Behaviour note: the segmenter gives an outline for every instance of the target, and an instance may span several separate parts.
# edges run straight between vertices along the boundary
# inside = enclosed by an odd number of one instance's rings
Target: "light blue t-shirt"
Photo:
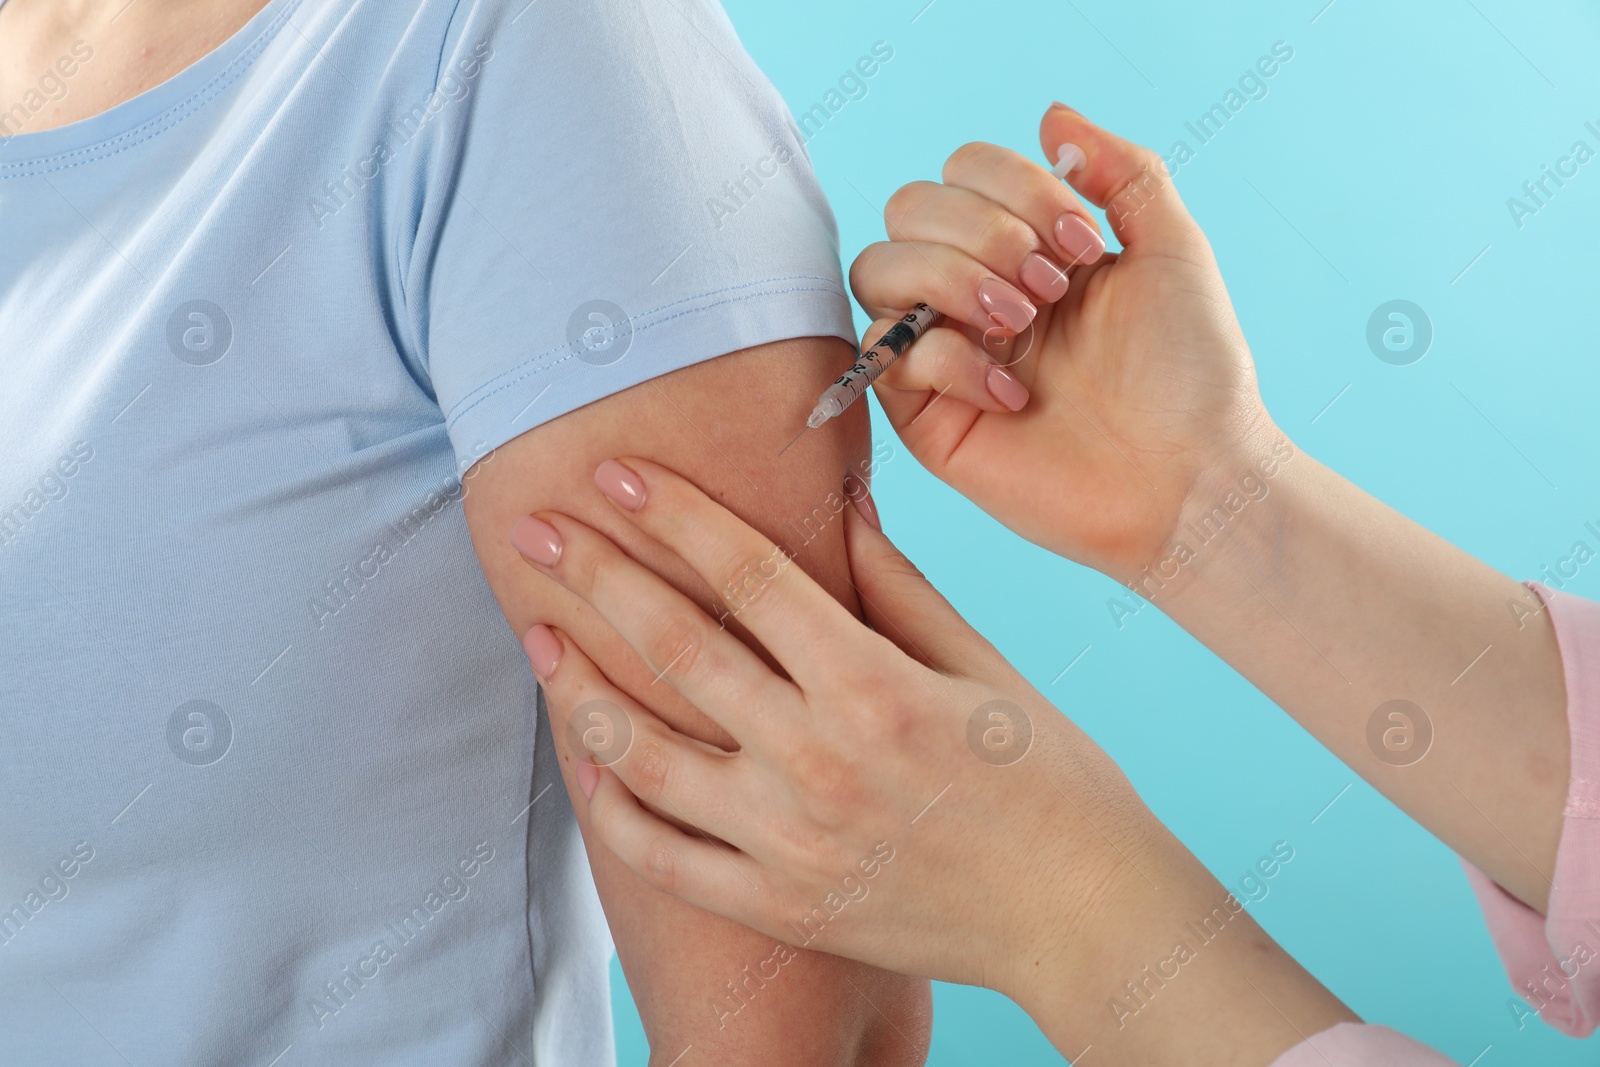
[[[169,82],[92,119],[54,130],[30,129],[46,102],[108,62],[87,34],[20,102],[0,101],[0,1063],[592,1065],[613,1060],[606,971],[610,948],[526,661],[479,569],[462,516],[460,474],[480,455],[538,424],[654,376],[730,351],[794,336],[852,334],[833,225],[792,120],[712,0],[275,0],[223,46]]]

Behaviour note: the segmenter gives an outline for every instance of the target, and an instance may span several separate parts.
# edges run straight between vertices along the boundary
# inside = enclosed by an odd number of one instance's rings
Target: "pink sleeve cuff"
[[[1342,1023],[1315,1035],[1295,1046],[1273,1061],[1270,1067],[1370,1067],[1376,1063],[1387,1067],[1457,1067],[1454,1061],[1429,1047],[1386,1027],[1353,1023]]]
[[[1593,1032],[1600,1021],[1600,853],[1600,604],[1551,590],[1537,583],[1526,583],[1546,604],[1555,631],[1564,669],[1571,750],[1569,788],[1546,918],[1510,895],[1470,863],[1462,862],[1508,976],[1527,1006],[1509,1001],[1521,1028],[1536,1016],[1562,1033],[1581,1038]]]

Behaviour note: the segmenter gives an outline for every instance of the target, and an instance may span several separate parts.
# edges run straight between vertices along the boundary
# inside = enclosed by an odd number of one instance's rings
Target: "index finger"
[[[813,689],[828,676],[827,666],[838,662],[843,645],[862,625],[843,605],[792,562],[792,551],[776,544],[717,503],[690,482],[666,468],[644,459],[608,460],[596,470],[595,483],[619,510],[647,534],[679,555],[708,584],[731,617],[737,618],[766,648],[802,690]],[[847,504],[841,491],[837,495],[838,512]]]

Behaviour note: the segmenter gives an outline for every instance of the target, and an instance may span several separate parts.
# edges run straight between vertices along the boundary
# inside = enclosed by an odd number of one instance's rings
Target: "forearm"
[[[1535,594],[1379,502],[1295,448],[1270,425],[1231,463],[1218,467],[1192,495],[1172,539],[1182,559],[1146,571],[1140,591],[1267,694],[1348,765],[1460,854],[1541,912],[1547,900],[1567,788],[1568,739],[1562,666],[1548,616]],[[1272,476],[1263,476],[1257,462],[1286,448]]]

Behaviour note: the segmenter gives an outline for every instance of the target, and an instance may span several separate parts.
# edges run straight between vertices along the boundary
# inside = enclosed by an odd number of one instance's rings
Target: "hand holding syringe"
[[[880,337],[878,341],[861,353],[851,367],[823,393],[803,428],[780,453],[786,452],[808,429],[815,429],[839,415],[865,393],[881,375],[901,357],[910,346],[928,330],[940,314],[926,303],[919,303]],[[1063,144],[1057,149],[1058,161],[1050,173],[1058,180],[1064,179],[1069,172],[1083,163],[1082,150],[1071,144]]]

